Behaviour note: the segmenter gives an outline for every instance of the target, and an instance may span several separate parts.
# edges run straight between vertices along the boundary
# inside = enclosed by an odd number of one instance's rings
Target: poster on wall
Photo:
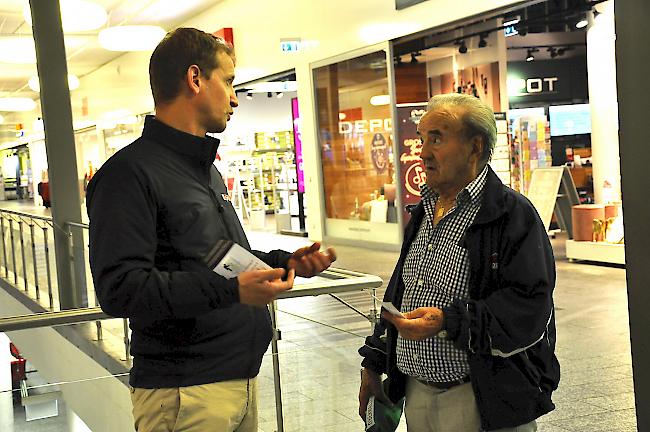
[[[501,111],[499,75],[498,62],[493,62],[459,69],[453,72],[449,72],[439,75],[429,77],[429,84],[431,95],[454,93],[459,93],[471,95],[479,98],[488,105],[495,111]]]
[[[410,219],[410,214],[405,210],[406,206],[416,204],[420,201],[420,185],[426,181],[426,174],[420,158],[420,154],[422,149],[422,145],[417,133],[417,126],[426,109],[427,102],[407,104],[399,104],[397,107],[397,113],[400,161],[399,181],[401,188],[403,219],[405,225]]]

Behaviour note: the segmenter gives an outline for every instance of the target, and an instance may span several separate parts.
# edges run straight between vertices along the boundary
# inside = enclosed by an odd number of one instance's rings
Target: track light
[[[487,46],[487,42],[486,40],[487,34],[482,34],[481,33],[480,38],[478,45],[479,48],[483,48]]]
[[[267,96],[268,98],[272,98],[273,95],[272,92],[267,92]]]
[[[586,15],[587,14],[582,13],[581,15],[580,13],[578,20],[575,25],[577,27],[576,28],[580,29],[584,28],[588,25],[588,21]]]
[[[530,49],[528,49],[527,52],[526,60],[527,62],[531,62],[535,60],[535,58],[533,54],[536,52],[538,52],[538,49],[534,48]]]
[[[418,56],[422,54],[419,52],[412,52],[411,54],[411,58],[410,62],[411,64],[415,64],[418,63],[417,55]]]
[[[466,45],[465,40],[461,40],[460,42],[459,53],[463,54],[467,53],[468,49]]]
[[[403,63],[402,57],[399,54],[396,58],[396,66],[398,67],[402,65]]]
[[[253,99],[253,95],[252,92],[247,92],[246,97],[247,100],[251,100]]]
[[[283,97],[283,92],[276,92],[276,98],[280,99],[281,98]]]

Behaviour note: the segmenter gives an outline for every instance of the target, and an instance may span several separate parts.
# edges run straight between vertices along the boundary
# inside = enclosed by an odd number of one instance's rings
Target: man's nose
[[[233,93],[230,99],[230,104],[232,108],[237,107],[239,103],[238,104],[238,99],[235,93]]]

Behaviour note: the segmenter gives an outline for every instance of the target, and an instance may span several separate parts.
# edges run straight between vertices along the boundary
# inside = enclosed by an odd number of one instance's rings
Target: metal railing
[[[56,262],[51,255],[54,251],[53,244],[53,235],[54,225],[51,217],[38,216],[20,212],[0,209],[0,229],[2,257],[0,275],[8,282],[18,288],[22,287],[25,292],[33,291],[33,296],[40,304],[42,287],[47,286],[47,308],[54,311],[56,300],[58,296],[55,270],[50,263]],[[25,237],[26,226],[29,232],[29,237]],[[19,252],[20,262],[16,259]],[[31,272],[27,271],[31,263]],[[31,255],[26,251],[30,249]]]

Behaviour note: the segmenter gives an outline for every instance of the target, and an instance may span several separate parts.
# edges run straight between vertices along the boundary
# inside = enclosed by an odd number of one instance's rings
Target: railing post
[[[34,282],[36,293],[36,299],[40,301],[40,294],[37,264],[37,258],[35,240],[34,224],[34,220],[32,218],[30,225],[29,224],[30,230],[30,235],[32,254],[33,266],[34,278]]]
[[[24,238],[24,232],[23,228],[24,222],[22,218],[23,217],[19,217],[19,224],[20,246],[21,258],[23,274],[24,284],[24,289],[27,293],[28,289],[28,284],[27,273],[25,253]]]
[[[3,214],[0,214],[0,227],[2,238],[2,247],[3,259],[5,271],[5,277],[8,278],[8,270],[7,255],[6,251],[5,234],[5,219]]]
[[[11,217],[9,221],[10,238],[11,244],[12,262],[13,266],[14,280],[16,287],[18,284],[18,279],[16,265],[16,259],[15,254],[13,224],[13,217]]]
[[[67,223],[66,225],[69,238],[69,254],[71,262],[71,269],[74,282],[74,295],[78,304],[77,307],[88,307],[88,296],[85,269],[85,261],[83,228],[75,223]]]
[[[53,296],[53,291],[52,287],[51,274],[50,262],[49,249],[48,227],[46,224],[43,228],[44,240],[44,246],[46,262],[46,271],[48,292],[50,309],[53,309],[54,305]]]
[[[130,347],[129,328],[128,319],[124,318],[123,321],[124,340],[125,348],[125,361],[129,362],[130,358]]]

